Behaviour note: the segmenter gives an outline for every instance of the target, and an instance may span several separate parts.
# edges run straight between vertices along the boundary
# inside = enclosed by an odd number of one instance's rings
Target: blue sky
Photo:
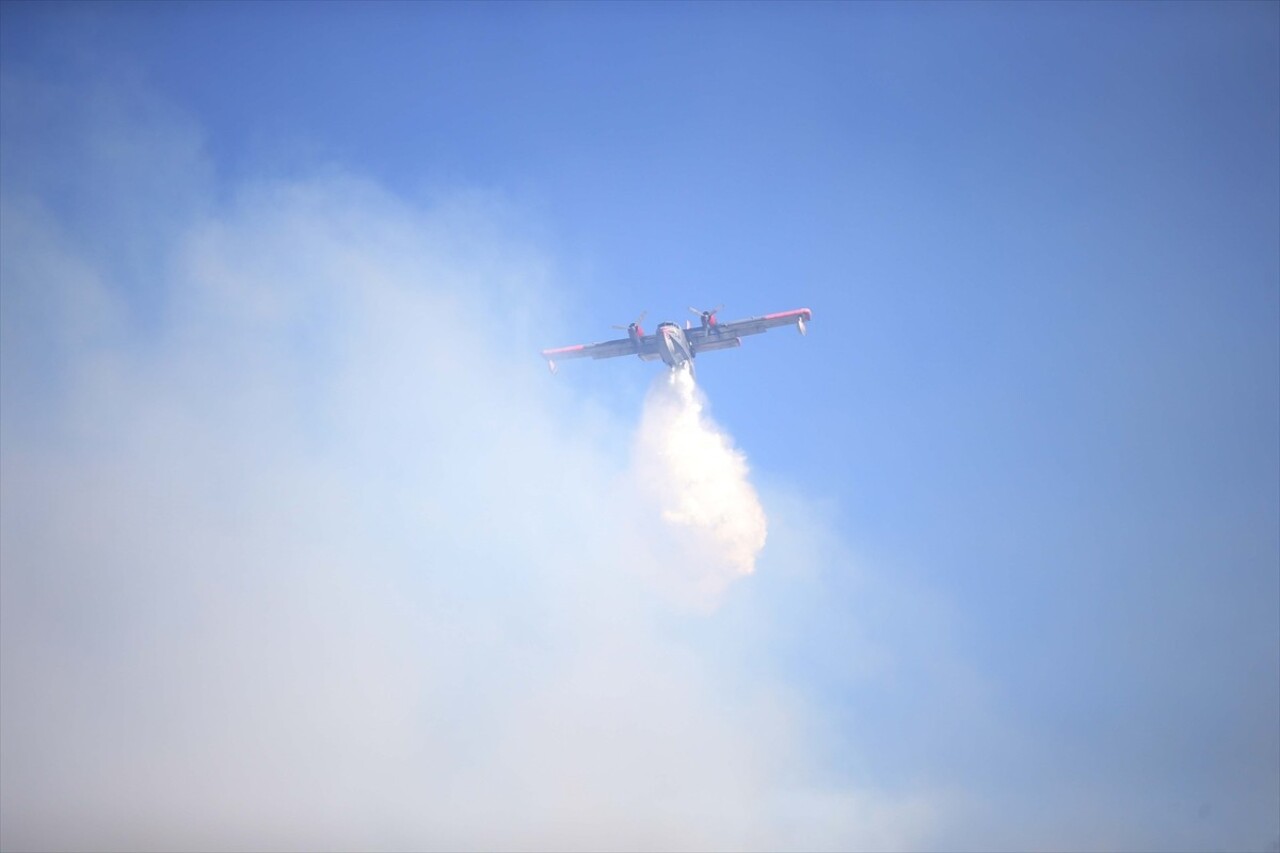
[[[260,325],[187,288],[214,274],[169,274],[186,251],[247,276],[304,275],[309,251],[284,225],[317,210],[363,212],[332,236],[384,234],[399,270],[452,269],[433,313],[412,318],[419,335],[476,348],[454,356],[514,395],[513,418],[555,424],[591,447],[583,472],[616,466],[656,368],[627,359],[566,364],[554,380],[538,372],[537,348],[600,339],[645,309],[652,323],[723,302],[725,319],[803,306],[815,312],[809,337],[781,330],[698,361],[712,413],[746,454],[772,522],[761,565],[712,616],[653,626],[743,691],[761,677],[802,705],[819,747],[804,748],[803,777],[928,807],[885,806],[883,837],[833,825],[830,846],[1200,848],[1273,849],[1280,841],[1280,107],[1280,7],[1275,4],[4,4],[2,12],[4,250],[4,460],[12,482],[51,422],[53,460],[88,455],[129,468],[77,428],[107,404],[83,389],[118,369],[139,396],[187,412],[221,411],[211,398],[164,396],[208,372],[236,392],[209,342],[175,360],[175,332],[224,339],[246,374],[290,377],[287,411],[249,404],[239,428],[316,441],[319,472],[366,458],[330,435],[323,395],[366,363],[327,339],[376,340],[376,310],[360,278],[271,297]],[[500,417],[503,405],[447,383],[419,420]],[[41,296],[30,270],[88,270],[98,302]],[[9,606],[19,607],[24,560],[52,559],[39,538],[7,560]],[[71,486],[50,498],[49,529],[82,523]],[[405,221],[433,235],[418,257],[394,236]],[[478,507],[507,484],[496,472],[470,481]],[[80,324],[101,302],[111,329],[78,339]],[[411,362],[381,390],[413,395],[417,368]],[[114,442],[137,437],[138,412],[122,409]],[[27,495],[10,485],[4,511],[11,532]],[[567,536],[602,537],[560,513],[552,523]],[[398,528],[397,554],[437,547]],[[382,506],[407,492],[361,481]],[[486,613],[486,591],[467,588],[468,613]],[[364,399],[372,413],[396,411],[377,395]],[[241,458],[212,439],[210,459]]]

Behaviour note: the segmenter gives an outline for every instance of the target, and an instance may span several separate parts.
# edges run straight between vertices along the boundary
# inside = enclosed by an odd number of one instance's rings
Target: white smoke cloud
[[[767,519],[757,494],[749,479],[745,454],[736,448],[729,434],[706,414],[706,399],[688,369],[666,371],[655,379],[646,399],[633,456],[638,480],[661,509],[662,518],[675,529],[681,560],[667,579],[681,586],[686,598],[705,607],[712,605],[725,588],[736,579],[751,574],[767,537]]]
[[[162,193],[111,226],[112,241],[97,241],[93,221],[71,222],[36,190],[0,200],[3,395],[0,423],[0,846],[9,849],[801,848],[902,847],[928,830],[937,807],[919,796],[890,797],[832,781],[812,721],[820,716],[724,631],[671,632],[675,613],[649,581],[672,567],[688,567],[684,546],[708,549],[683,582],[706,594],[748,571],[764,540],[764,519],[739,455],[705,418],[693,386],[662,389],[643,426],[637,465],[678,477],[667,524],[636,489],[624,454],[632,429],[551,381],[534,354],[544,341],[551,263],[507,230],[501,201],[463,196],[423,209],[351,178],[242,185],[218,205],[180,178],[210,171],[173,153],[142,115],[120,115],[95,168],[123,171],[174,161],[175,204]],[[113,264],[109,247],[118,243],[129,264]]]

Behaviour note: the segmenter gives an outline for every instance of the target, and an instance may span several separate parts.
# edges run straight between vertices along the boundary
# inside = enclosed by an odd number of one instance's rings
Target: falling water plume
[[[678,560],[684,586],[693,588],[702,602],[715,598],[735,579],[753,573],[756,559],[765,544],[767,520],[757,494],[749,479],[745,453],[734,447],[732,438],[706,414],[706,399],[687,369],[676,369],[656,379],[647,397],[635,448],[638,477],[649,496],[658,503],[663,521],[673,531],[686,559]]]

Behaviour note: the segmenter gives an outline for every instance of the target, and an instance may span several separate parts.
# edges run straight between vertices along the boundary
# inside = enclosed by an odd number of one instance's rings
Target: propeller
[[[703,324],[704,328],[713,327],[716,325],[715,315],[724,307],[722,303],[709,311],[704,311],[694,307],[690,306],[689,310],[700,317]]]
[[[628,331],[633,327],[639,327],[647,315],[647,310],[641,312],[634,322],[628,326],[624,326],[613,324],[611,328],[623,331]]]

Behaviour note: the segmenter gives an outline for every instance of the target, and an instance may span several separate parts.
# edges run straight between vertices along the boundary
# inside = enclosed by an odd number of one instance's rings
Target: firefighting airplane
[[[557,370],[556,360],[589,357],[596,359],[633,355],[647,361],[661,359],[674,370],[685,365],[693,373],[693,359],[701,352],[739,347],[742,336],[762,333],[773,327],[794,324],[802,335],[807,334],[807,324],[811,319],[811,310],[803,308],[729,322],[719,322],[715,316],[722,306],[708,311],[692,308],[688,309],[701,318],[700,326],[693,328],[687,320],[684,328],[673,322],[660,323],[655,334],[646,335],[641,326],[645,313],[627,326],[613,326],[628,333],[628,338],[542,350],[552,374]]]

